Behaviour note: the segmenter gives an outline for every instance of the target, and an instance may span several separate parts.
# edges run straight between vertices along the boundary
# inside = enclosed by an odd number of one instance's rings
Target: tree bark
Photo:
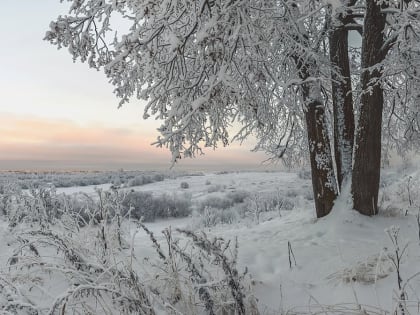
[[[337,189],[333,166],[333,162],[325,117],[325,110],[317,83],[308,83],[303,86],[303,97],[306,105],[305,114],[307,129],[311,167],[312,183],[316,210],[317,218],[325,216],[330,213],[337,195]]]
[[[317,62],[306,56],[298,55],[293,56],[300,78],[304,82],[302,85],[302,96],[304,104],[304,111],[307,128],[308,142],[311,167],[312,182],[316,212],[318,218],[325,216],[331,212],[335,200],[337,196],[337,188],[334,170],[327,125],[325,115],[325,107],[319,82],[314,81],[319,73]],[[298,25],[303,38],[296,37],[304,46],[310,47],[304,25],[301,21]],[[299,16],[296,2],[291,5],[295,17]]]
[[[332,159],[328,136],[326,133],[326,128],[324,106],[318,102],[315,102],[308,105],[305,115],[307,126],[312,178],[312,182],[316,211],[317,217],[319,218],[325,216],[330,213],[337,195],[336,183],[334,175]]]
[[[376,68],[374,69],[369,68],[381,62],[384,58],[385,54],[381,53],[384,43],[385,16],[381,12],[381,6],[377,4],[375,0],[367,0],[363,34],[362,49],[362,63],[361,86],[363,93],[360,100],[360,110],[356,138],[356,146],[352,180],[353,205],[356,210],[365,215],[374,215],[378,213],[378,197],[380,174],[381,148],[381,135],[383,102],[384,99],[382,86],[374,80],[381,76],[381,69]]]
[[[352,160],[354,140],[354,132],[355,126],[353,109],[352,88],[350,72],[348,49],[348,32],[344,26],[346,22],[340,15],[333,24],[333,30],[329,35],[329,41],[330,59],[331,63],[334,68],[332,72],[332,95],[333,107],[334,129],[334,149],[338,184],[340,189],[345,178],[351,175],[352,167]]]

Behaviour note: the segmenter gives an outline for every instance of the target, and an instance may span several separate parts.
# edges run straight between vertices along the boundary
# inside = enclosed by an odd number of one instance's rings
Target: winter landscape
[[[191,173],[159,172],[55,173],[2,173],[0,196],[1,217],[0,304],[4,314],[205,314],[240,314],[236,309],[241,302],[246,314],[393,314],[403,308],[406,314],[417,314],[420,301],[420,251],[419,194],[420,170],[416,167],[404,165],[393,169],[386,169],[381,182],[380,211],[376,217],[366,217],[351,209],[351,202],[345,197],[337,200],[330,215],[316,220],[309,171]],[[56,188],[46,182],[56,179]]]
[[[0,315],[84,314],[196,315],[346,315],[420,315],[420,0],[134,0],[21,0],[2,3],[1,17],[0,100]]]

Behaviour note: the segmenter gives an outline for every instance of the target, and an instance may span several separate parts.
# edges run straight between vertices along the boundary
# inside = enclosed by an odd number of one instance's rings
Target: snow
[[[395,303],[392,290],[397,288],[394,272],[384,279],[379,279],[376,284],[346,283],[336,273],[358,264],[365,264],[374,255],[383,253],[383,249],[390,245],[385,232],[386,228],[395,224],[404,227],[403,235],[405,239],[415,240],[416,232],[413,216],[398,218],[387,218],[383,217],[367,218],[347,208],[340,209],[336,207],[331,215],[317,221],[314,217],[312,208],[294,210],[282,217],[255,226],[221,227],[210,230],[212,235],[221,235],[227,239],[239,238],[239,261],[242,268],[248,267],[249,271],[256,283],[254,290],[262,308],[274,312],[279,309],[288,310],[298,306],[305,306],[313,299],[323,305],[353,303],[376,306],[390,311]],[[410,259],[404,266],[406,276],[418,271],[418,263],[420,258],[418,244],[414,243]],[[292,245],[297,264],[289,269],[288,242]],[[160,222],[151,225],[151,229],[157,234],[162,230],[168,222]],[[147,235],[140,235],[136,238],[137,244],[147,244]],[[187,223],[182,220],[170,222],[172,228]],[[138,253],[152,253],[145,248],[136,246]]]
[[[188,192],[196,202],[210,195],[222,196],[232,191],[244,190],[250,193],[279,193],[294,197],[295,206],[292,211],[284,211],[258,223],[240,222],[229,225],[218,225],[204,230],[210,236],[221,236],[226,239],[239,239],[239,269],[248,268],[253,280],[253,288],[262,314],[278,314],[293,310],[300,314],[326,307],[349,308],[359,305],[391,312],[395,309],[398,286],[396,272],[389,257],[395,252],[386,230],[393,226],[399,226],[400,250],[408,243],[407,252],[402,258],[401,275],[403,282],[419,271],[420,253],[416,216],[418,209],[413,208],[405,215],[407,204],[405,185],[409,175],[412,179],[413,200],[419,203],[418,186],[420,170],[414,169],[403,173],[399,170],[386,171],[383,179],[384,185],[380,215],[373,217],[362,216],[350,208],[348,185],[342,189],[342,194],[336,202],[331,214],[321,219],[316,219],[313,201],[308,198],[308,193],[311,189],[310,180],[301,178],[295,172],[257,172],[207,173],[202,176],[188,176],[171,179],[131,188],[140,191],[148,191],[154,194]],[[191,217],[178,219],[160,220],[146,224],[159,242],[165,239],[160,232],[170,225],[175,237],[184,239],[174,228],[187,228],[191,226]],[[130,228],[135,256],[140,259],[156,256],[148,235],[143,231],[134,232],[134,224]],[[0,275],[8,272],[6,263],[12,252],[8,242],[10,230],[2,219],[0,223]],[[420,290],[420,278],[414,278],[407,289],[408,299],[417,303]],[[95,188],[86,186],[61,189],[57,191],[69,193],[81,190],[91,194]],[[288,243],[290,244],[297,262],[289,265]],[[189,189],[180,189],[181,181],[189,184]],[[219,189],[209,194],[209,188],[216,185]],[[58,282],[50,288],[60,288]],[[391,212],[396,206],[401,211]]]
[[[111,184],[102,184],[100,185],[92,185],[80,186],[66,187],[62,187],[56,188],[57,193],[62,193],[70,195],[70,194],[79,193],[93,194],[97,188],[98,189],[109,190],[111,186]]]

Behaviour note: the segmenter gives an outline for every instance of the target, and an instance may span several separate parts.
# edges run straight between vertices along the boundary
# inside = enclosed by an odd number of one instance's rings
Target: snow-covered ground
[[[420,170],[389,170],[384,172],[379,215],[374,217],[361,216],[351,209],[348,198],[348,186],[344,189],[331,214],[321,219],[315,219],[310,180],[293,172],[258,172],[207,173],[202,176],[181,177],[130,188],[135,190],[151,192],[155,195],[164,194],[189,193],[194,203],[213,195],[221,197],[236,191],[245,191],[251,196],[262,194],[277,194],[293,200],[293,210],[281,210],[262,217],[261,221],[246,220],[203,228],[207,235],[220,236],[226,239],[238,239],[239,245],[238,265],[241,270],[247,267],[252,278],[253,288],[261,314],[283,314],[289,311],[295,314],[310,313],[340,314],[351,313],[359,305],[379,314],[393,313],[400,295],[396,269],[392,260],[401,253],[400,275],[405,294],[404,298],[414,311],[418,309],[420,298],[420,276],[409,279],[420,271],[420,244],[418,218],[420,195]],[[161,231],[171,225],[174,237],[184,239],[174,228],[191,228],[193,218],[160,220],[145,224],[154,234],[158,242],[165,242]],[[142,230],[134,233],[134,225],[129,226],[135,256],[140,260],[155,255],[148,235]],[[1,274],[8,273],[6,264],[12,250],[7,246],[10,230],[3,220],[0,227]],[[58,189],[59,193],[70,193],[80,190],[76,187]],[[88,186],[79,189],[86,193],[94,193],[94,187]],[[398,235],[398,246],[393,245],[391,235]],[[183,182],[188,183],[188,188],[180,188]]]
[[[219,192],[224,192],[240,190],[245,190],[251,192],[272,192],[278,190],[284,191],[290,194],[296,194],[302,190],[311,191],[310,180],[303,180],[299,178],[295,172],[270,172],[232,172],[210,173],[203,173],[202,175],[188,176],[184,176],[139,186],[125,188],[129,190],[151,192],[155,194],[185,192],[191,194],[194,198],[202,196],[206,196],[210,193]],[[92,185],[81,187],[65,187],[56,189],[57,193],[64,193],[69,194],[77,192],[81,192],[93,194],[96,188],[109,189],[112,184],[104,184],[100,185]],[[188,189],[182,189],[180,185],[183,181],[189,184]]]
[[[406,215],[402,204],[401,211],[394,212],[398,204],[393,204],[375,217],[363,216],[352,210],[347,200],[338,200],[332,215],[316,220],[312,202],[304,198],[310,186],[309,180],[302,180],[294,173],[240,173],[219,175],[210,174],[203,178],[191,179],[194,195],[201,196],[205,187],[201,185],[206,179],[223,184],[230,188],[248,189],[254,192],[281,190],[284,194],[295,195],[295,208],[291,211],[283,211],[280,216],[259,224],[218,226],[206,231],[213,235],[222,236],[228,239],[239,238],[239,263],[243,268],[248,267],[255,281],[254,289],[263,309],[278,312],[313,304],[328,305],[352,303],[369,305],[390,311],[395,307],[398,285],[396,272],[387,254],[394,255],[392,243],[386,230],[393,226],[400,227],[399,239],[401,247],[408,243],[408,249],[401,266],[402,278],[406,280],[420,270],[419,228],[417,222],[415,209]],[[399,172],[389,171],[386,179],[394,184],[384,193],[396,194],[404,193],[404,178],[396,178]],[[178,181],[152,184],[141,188],[153,192],[162,190],[171,191],[178,189]],[[178,220],[154,223],[148,226],[158,235],[167,224],[177,226],[184,224],[188,227],[188,222]],[[145,250],[147,235],[137,235],[139,253]],[[292,269],[289,265],[289,242],[296,260],[296,266],[292,258]],[[420,277],[411,283],[413,288],[420,288]],[[413,186],[413,196],[418,196],[420,186]],[[419,178],[419,172],[408,173],[414,178]],[[420,289],[415,293],[420,295]]]

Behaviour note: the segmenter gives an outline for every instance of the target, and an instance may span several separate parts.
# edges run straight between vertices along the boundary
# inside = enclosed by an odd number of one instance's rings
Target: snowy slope
[[[406,204],[400,204],[402,211],[392,212],[385,208],[376,218],[362,216],[350,208],[348,198],[344,197],[338,200],[332,214],[316,221],[312,203],[304,198],[309,181],[300,180],[294,173],[271,173],[265,174],[239,173],[226,176],[216,175],[207,175],[206,179],[229,185],[229,181],[235,183],[235,187],[250,188],[254,191],[266,191],[278,189],[295,193],[296,206],[294,210],[282,212],[282,216],[257,225],[245,226],[221,226],[208,230],[209,233],[231,239],[238,237],[240,247],[239,262],[242,267],[247,266],[255,281],[255,291],[263,308],[275,312],[316,304],[328,305],[352,303],[369,305],[390,311],[395,307],[398,286],[395,268],[387,257],[394,254],[390,238],[386,231],[392,226],[400,227],[399,240],[402,246],[408,244],[407,254],[403,258],[401,267],[403,280],[419,272],[420,252],[416,212],[411,211],[406,217],[404,211]],[[390,171],[384,178],[393,185],[387,188],[392,197],[403,194],[406,181],[397,171]],[[143,188],[150,191],[175,190],[179,187],[177,181],[171,185],[162,183],[152,184]],[[204,179],[192,179],[194,194],[199,195]],[[296,261],[296,267],[292,259],[292,268],[289,267],[288,241],[290,242]],[[150,225],[157,235],[164,227],[164,222]],[[420,294],[420,277],[411,283],[416,292]],[[137,239],[139,248],[147,242],[139,235]],[[419,171],[410,171],[408,176],[419,178]],[[183,220],[171,223],[178,227]],[[413,194],[418,194],[419,186],[413,186],[418,191]]]

